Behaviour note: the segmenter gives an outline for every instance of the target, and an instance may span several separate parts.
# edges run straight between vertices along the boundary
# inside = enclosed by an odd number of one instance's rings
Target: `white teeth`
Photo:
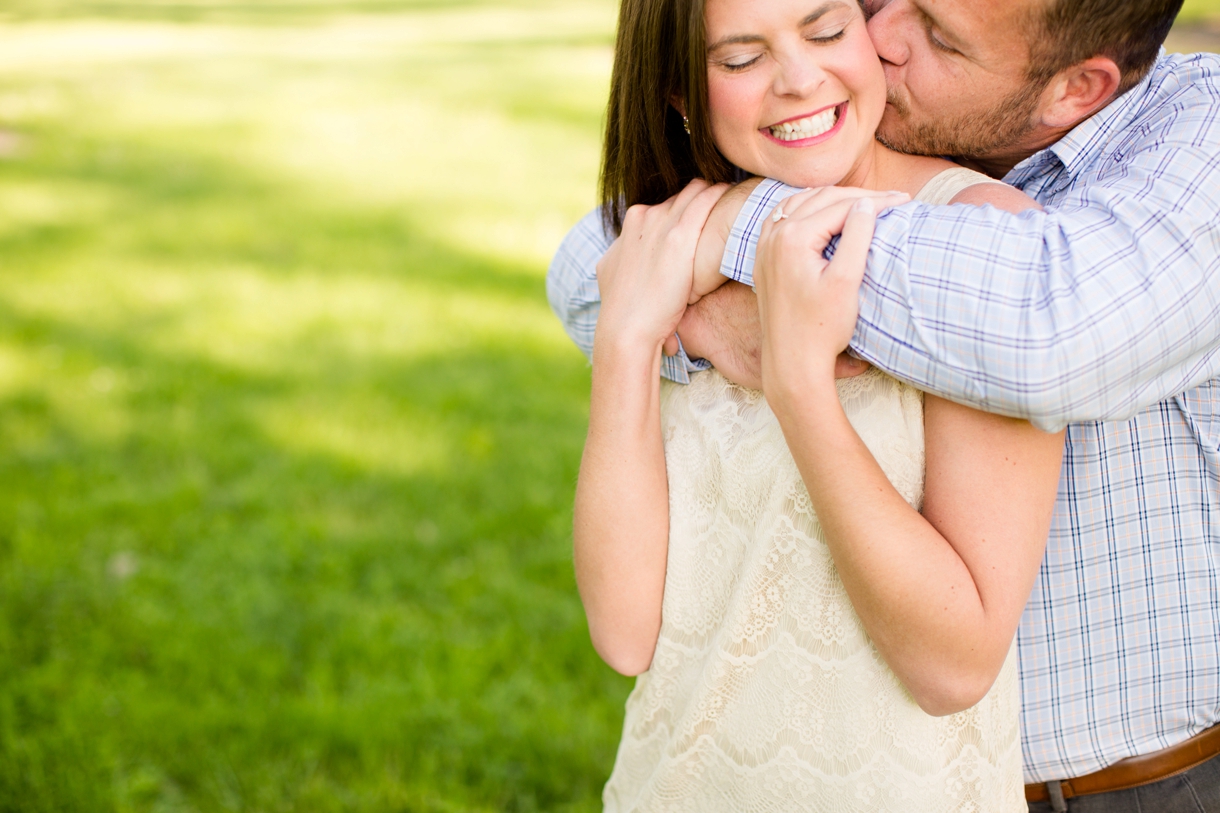
[[[824,134],[833,128],[837,120],[839,107],[837,106],[821,113],[799,120],[785,123],[771,127],[770,132],[775,138],[785,141],[792,141],[811,138]]]

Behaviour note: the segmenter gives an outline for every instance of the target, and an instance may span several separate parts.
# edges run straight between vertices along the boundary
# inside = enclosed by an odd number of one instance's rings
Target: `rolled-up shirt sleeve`
[[[1047,204],[1047,211],[1012,214],[987,207],[908,204],[880,216],[860,297],[860,316],[851,346],[862,358],[923,390],[991,412],[1026,418],[1049,431],[1073,422],[1126,419],[1141,410],[1220,374],[1220,156],[1200,148],[1156,144],[1123,158],[1123,165]],[[769,180],[755,189],[732,229],[721,272],[752,285],[754,250],[763,218],[781,198],[798,191]]]

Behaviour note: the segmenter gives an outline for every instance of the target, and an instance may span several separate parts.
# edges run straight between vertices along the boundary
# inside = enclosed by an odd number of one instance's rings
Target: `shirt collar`
[[[1092,162],[1093,157],[1118,133],[1123,132],[1131,121],[1140,111],[1153,78],[1154,68],[1135,86],[1065,135],[1060,140],[1016,165],[1005,178],[1006,182],[1019,188],[1037,174],[1045,171],[1056,159],[1064,168],[1069,179],[1074,177]],[[1162,48],[1161,57],[1167,53]]]

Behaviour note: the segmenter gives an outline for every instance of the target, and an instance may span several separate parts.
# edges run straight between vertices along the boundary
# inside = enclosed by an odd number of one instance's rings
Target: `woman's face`
[[[885,74],[866,30],[865,20],[856,0],[706,0],[709,104],[712,131],[717,146],[729,161],[750,173],[775,178],[796,186],[825,186],[847,181],[863,182],[860,175],[886,104]]]

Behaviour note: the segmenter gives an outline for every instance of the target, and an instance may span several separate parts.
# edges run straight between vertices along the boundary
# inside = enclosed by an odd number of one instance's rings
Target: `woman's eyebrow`
[[[833,0],[824,3],[808,15],[801,21],[800,26],[803,27],[815,22],[827,13],[837,8],[842,7],[844,3]]]
[[[746,44],[760,42],[766,38],[756,34],[739,34],[722,38],[709,45],[707,49],[709,53],[723,46],[735,44]],[[821,5],[801,20],[799,26],[802,28],[815,22],[826,14],[845,4],[839,0],[829,0]]]

